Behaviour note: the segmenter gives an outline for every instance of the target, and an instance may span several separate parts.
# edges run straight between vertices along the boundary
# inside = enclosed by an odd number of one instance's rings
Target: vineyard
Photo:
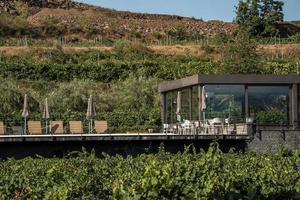
[[[63,159],[54,158],[50,159],[40,158],[36,159],[28,158],[21,160],[10,159],[0,162],[0,199],[7,199],[300,199],[300,161],[299,152],[288,153],[282,150],[275,154],[259,154],[250,151],[244,154],[236,153],[221,153],[216,142],[206,151],[201,150],[198,154],[194,148],[188,148],[182,153],[172,154],[165,152],[162,145],[157,154],[143,154],[136,157],[130,156],[126,158],[119,156],[112,157],[104,154],[101,160],[92,153],[81,152],[75,159],[72,155]]]
[[[160,104],[157,84],[163,80],[172,80],[196,74],[214,74],[247,73],[256,72],[262,74],[299,74],[299,50],[287,49],[284,57],[275,57],[271,49],[260,50],[259,55],[253,55],[254,61],[248,62],[249,52],[232,60],[230,55],[225,59],[220,56],[229,54],[231,50],[227,52],[222,52],[221,47],[212,47],[208,46],[202,49],[207,52],[207,56],[188,55],[188,52],[183,55],[176,55],[153,52],[152,49],[139,43],[131,43],[127,41],[118,41],[110,51],[99,51],[90,49],[79,51],[68,51],[60,48],[48,49],[35,49],[13,52],[8,50],[0,55],[0,79],[3,83],[0,87],[2,94],[0,98],[0,119],[11,126],[18,125],[23,121],[20,114],[22,109],[23,96],[26,92],[30,97],[30,120],[40,120],[43,106],[43,102],[46,96],[49,100],[50,111],[52,120],[62,120],[66,122],[72,120],[84,120],[87,106],[87,99],[91,93],[95,100],[97,113],[96,120],[108,120],[110,133],[153,129],[160,132]],[[229,49],[240,49],[243,45],[233,46]]]

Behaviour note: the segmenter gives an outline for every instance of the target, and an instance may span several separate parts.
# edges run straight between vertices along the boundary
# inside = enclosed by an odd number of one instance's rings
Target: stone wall
[[[293,150],[297,149],[300,150],[300,130],[259,130],[261,131],[256,131],[252,140],[248,142],[248,148],[251,149],[256,150],[260,152],[264,152],[269,151],[274,152],[279,149],[279,148],[284,147],[288,148],[289,150]]]

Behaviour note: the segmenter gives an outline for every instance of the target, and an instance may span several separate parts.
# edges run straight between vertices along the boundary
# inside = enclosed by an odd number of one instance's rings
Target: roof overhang
[[[300,84],[300,75],[265,75],[247,74],[249,75],[243,74],[237,74],[235,75],[196,75],[176,80],[169,81],[165,81],[159,84],[159,91],[161,93],[180,89],[196,85],[213,84],[245,84],[251,85],[249,84],[256,85],[279,85],[296,84]]]

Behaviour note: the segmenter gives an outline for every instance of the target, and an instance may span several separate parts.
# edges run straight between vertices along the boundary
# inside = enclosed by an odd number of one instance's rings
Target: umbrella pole
[[[203,111],[203,123],[205,128],[204,129],[206,130],[204,130],[206,134],[207,129],[207,125],[205,119],[205,111]]]
[[[93,119],[91,119],[91,135],[93,132]]]
[[[50,121],[49,128],[49,134],[52,135],[51,124],[51,123]]]
[[[46,120],[46,135],[48,135],[48,120]]]
[[[26,135],[27,123],[26,117],[24,118],[25,120],[24,129],[24,133],[22,134]]]

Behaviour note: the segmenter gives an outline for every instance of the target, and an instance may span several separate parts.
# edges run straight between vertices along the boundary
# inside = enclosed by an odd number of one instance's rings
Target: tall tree
[[[259,6],[259,0],[252,0],[250,7],[249,13],[250,17],[250,20],[248,26],[251,26],[250,33],[254,35],[258,35],[262,30],[262,21],[259,15],[260,15]]]
[[[235,21],[239,24],[246,24],[248,23],[250,19],[249,8],[249,4],[248,2],[240,1],[239,2],[239,3],[237,7],[236,8],[236,17]]]
[[[284,14],[283,16],[283,7],[284,3],[279,0],[240,0],[238,5],[236,8],[236,22],[241,25],[247,28],[252,35],[256,35],[267,36],[275,35],[277,32],[275,26],[276,22],[283,21]]]

